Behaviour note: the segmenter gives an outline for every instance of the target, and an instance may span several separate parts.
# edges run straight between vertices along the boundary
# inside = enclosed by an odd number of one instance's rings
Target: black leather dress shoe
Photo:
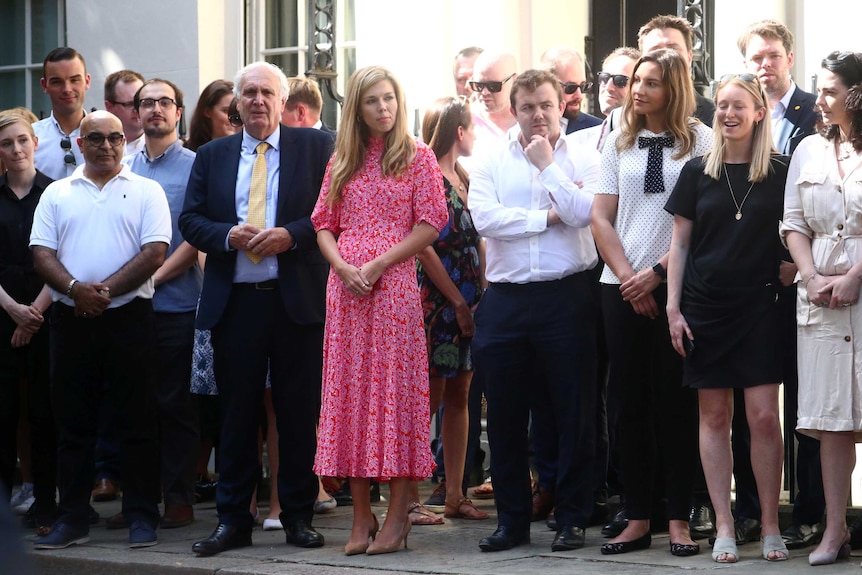
[[[823,535],[824,527],[822,523],[818,523],[813,525],[790,525],[783,531],[781,535],[787,549],[798,549],[819,543]]]
[[[692,505],[690,512],[689,524],[691,537],[695,540],[708,538],[714,535],[715,531],[714,523],[712,519],[709,507],[705,505]]]
[[[282,521],[286,537],[286,542],[304,548],[315,548],[324,546],[324,536],[314,529],[309,521],[302,519]]]
[[[651,544],[651,534],[648,532],[640,537],[631,541],[609,543],[603,544],[600,550],[603,555],[610,555],[621,554],[649,548]]]
[[[736,541],[737,545],[741,545],[748,542],[757,541],[760,539],[761,531],[761,522],[755,519],[740,517],[735,520],[734,524]]]
[[[508,550],[519,545],[530,543],[530,534],[529,529],[525,530],[518,530],[513,527],[503,526],[499,526],[491,536],[479,540],[479,546],[482,551],[489,552]]]
[[[862,549],[862,516],[855,519],[848,528],[850,535],[850,545],[853,550]]]
[[[604,536],[610,538],[615,538],[627,527],[628,523],[626,516],[626,510],[624,505],[621,505],[614,516],[611,521],[602,528],[601,533]]]
[[[205,539],[197,542],[192,546],[192,551],[200,556],[208,556],[217,554],[232,549],[244,547],[252,545],[251,530],[246,530],[235,526],[224,524],[219,524],[211,535]]]
[[[551,547],[552,551],[565,551],[583,548],[585,544],[585,529],[574,526],[568,526],[560,529],[557,533],[552,543]]]

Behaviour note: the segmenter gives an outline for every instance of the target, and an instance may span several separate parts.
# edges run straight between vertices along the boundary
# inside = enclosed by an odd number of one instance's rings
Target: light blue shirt
[[[171,256],[184,240],[178,227],[178,219],[182,210],[189,177],[195,157],[195,153],[183,147],[182,142],[177,141],[158,157],[150,158],[146,152],[146,148],[124,159],[133,173],[157,181],[165,191],[171,213],[172,238],[166,257]],[[202,272],[196,264],[171,280],[157,287],[153,299],[153,307],[156,312],[175,313],[195,311],[202,284]]]
[[[260,141],[250,135],[243,129],[242,143],[236,183],[235,206],[239,224],[247,224],[248,205],[253,165],[257,155],[256,148]],[[266,153],[267,177],[266,209],[265,224],[266,230],[275,226],[276,213],[278,202],[278,196],[280,168],[280,141],[281,131],[279,127],[265,141],[271,145]],[[245,252],[238,252],[233,283],[256,283],[278,278],[278,265],[277,256],[267,256],[255,265],[247,256]]]

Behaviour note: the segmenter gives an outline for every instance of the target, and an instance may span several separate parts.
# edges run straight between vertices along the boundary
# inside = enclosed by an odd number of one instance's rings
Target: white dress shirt
[[[479,158],[471,174],[470,189],[470,211],[477,229],[487,242],[486,278],[493,283],[524,283],[556,280],[591,268],[597,263],[597,254],[589,226],[593,195],[598,185],[600,157],[596,151],[572,142],[561,134],[553,150],[554,163],[541,172],[530,162],[519,140],[502,142],[494,152]],[[547,226],[548,212],[553,207],[564,223]]]
[[[70,149],[75,159],[74,163],[65,163],[66,150],[61,147],[61,142],[66,136],[52,112],[50,116],[32,124],[34,132],[38,139],[38,146],[34,154],[35,167],[41,172],[55,180],[71,176],[77,166],[84,165],[84,159],[77,141],[80,131],[78,126],[68,135],[71,147]]]

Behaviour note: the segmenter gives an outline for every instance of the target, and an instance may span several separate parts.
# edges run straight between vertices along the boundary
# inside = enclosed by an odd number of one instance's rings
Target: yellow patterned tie
[[[247,223],[261,230],[265,229],[266,223],[267,167],[265,155],[270,146],[267,142],[260,142],[256,148],[256,157],[253,166],[248,204]],[[258,255],[247,251],[245,255],[255,264],[259,263],[263,258]]]

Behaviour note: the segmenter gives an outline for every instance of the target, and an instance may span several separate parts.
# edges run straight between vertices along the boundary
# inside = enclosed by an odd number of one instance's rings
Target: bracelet
[[[803,285],[807,285],[817,274],[818,276],[818,272],[815,271],[806,278],[804,278],[803,283]]]
[[[71,297],[71,293],[74,285],[79,282],[77,281],[79,280],[72,278],[66,288],[65,295]]]

